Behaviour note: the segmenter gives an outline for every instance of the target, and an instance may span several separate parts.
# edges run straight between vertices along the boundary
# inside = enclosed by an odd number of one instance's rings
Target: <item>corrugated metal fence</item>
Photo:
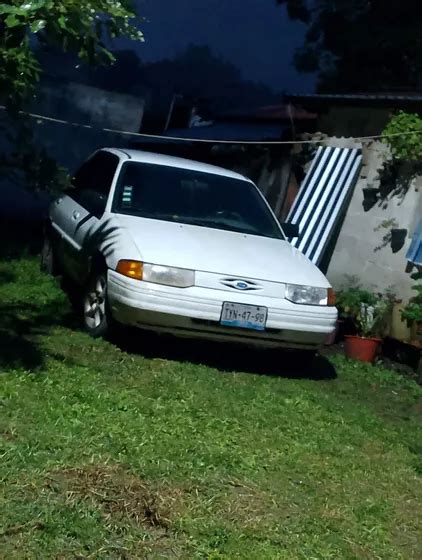
[[[291,240],[291,244],[305,254],[316,265],[320,264],[333,233],[346,208],[358,178],[362,161],[362,153],[360,149],[330,148],[319,147],[287,218],[287,222],[298,224],[300,233],[299,237]]]

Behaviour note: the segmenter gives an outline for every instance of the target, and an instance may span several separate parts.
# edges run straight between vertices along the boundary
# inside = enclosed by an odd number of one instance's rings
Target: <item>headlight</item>
[[[143,280],[149,282],[178,287],[190,287],[194,285],[195,281],[195,272],[191,270],[177,268],[150,264],[144,264],[143,271]]]
[[[332,289],[312,287],[313,286],[307,286],[288,284],[286,286],[285,298],[290,301],[297,304],[321,306],[334,305],[334,293]]]
[[[119,273],[132,278],[158,284],[184,288],[194,286],[195,280],[195,272],[191,270],[152,264],[146,264],[138,261],[120,260],[115,271]]]

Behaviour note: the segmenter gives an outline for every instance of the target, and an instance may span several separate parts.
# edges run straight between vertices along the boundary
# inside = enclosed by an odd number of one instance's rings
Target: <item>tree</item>
[[[142,71],[142,62],[135,50],[115,50],[111,51],[114,60],[112,65],[102,64],[93,66],[79,61],[76,54],[62,52],[54,48],[48,47],[35,50],[35,55],[43,70],[44,77],[56,78],[65,82],[69,81],[81,83],[109,91],[117,91],[123,93],[136,93],[142,85],[140,78]]]
[[[422,118],[418,115],[400,111],[393,115],[382,132],[383,140],[390,148],[391,152],[391,158],[385,160],[379,172],[381,198],[387,200],[392,194],[404,198],[416,177],[421,175],[422,171]]]
[[[308,28],[304,44],[295,54],[295,65],[298,70],[305,72],[318,72],[318,89],[322,91],[363,91],[393,89],[410,89],[422,86],[422,35],[418,7],[414,0],[275,0],[279,4],[285,4],[290,17],[306,24]]]
[[[422,152],[422,118],[418,115],[400,111],[392,117],[383,132],[386,141],[390,146],[394,158],[401,162],[415,165],[421,168]]]
[[[113,56],[107,47],[110,40],[124,36],[136,40],[143,40],[142,32],[132,23],[135,16],[132,0],[89,0],[83,3],[79,0],[11,0],[4,2],[0,1],[0,91],[8,101],[20,102],[31,93],[40,76],[41,67],[33,51],[40,45],[51,45],[64,51],[75,52],[79,58],[90,63],[102,61],[113,61]]]
[[[142,85],[140,78],[142,74],[142,62],[134,50],[119,50],[112,53],[115,58],[115,61],[111,68],[100,66],[90,72],[90,79],[89,83],[94,86],[108,90],[115,90],[127,93],[135,93]]]
[[[154,96],[164,95],[167,104],[168,98],[175,94],[182,94],[186,97],[209,100],[210,109],[216,112],[254,106],[274,102],[278,99],[270,89],[264,85],[244,80],[239,70],[236,66],[217,55],[206,45],[189,45],[181,54],[171,60],[162,60],[144,66],[141,77],[142,83],[153,91]]]

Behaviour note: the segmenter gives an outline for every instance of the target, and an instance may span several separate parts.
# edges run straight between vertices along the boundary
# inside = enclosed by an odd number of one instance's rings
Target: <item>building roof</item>
[[[290,125],[283,123],[261,123],[255,122],[251,123],[239,122],[217,122],[210,125],[177,129],[171,129],[165,134],[169,139],[174,138],[187,138],[207,140],[242,141],[251,141],[280,140],[290,129]]]
[[[318,117],[316,113],[309,112],[301,108],[296,107],[283,104],[281,105],[275,105],[260,107],[257,111],[257,116],[264,118],[279,120],[289,120],[292,118],[296,121],[305,121],[314,120]]]
[[[288,104],[279,104],[275,105],[263,106],[249,111],[241,110],[236,110],[225,113],[219,116],[218,120],[244,122],[271,122],[290,121],[292,118],[296,121],[302,121],[316,120],[317,115],[300,108],[295,107]]]
[[[266,141],[285,139],[291,135],[291,119],[296,123],[300,121],[307,122],[317,120],[317,114],[308,112],[304,109],[280,104],[260,107],[249,111],[241,110],[236,110],[219,115],[211,125],[179,129],[170,129],[165,136],[172,137],[210,140],[239,141]]]
[[[422,91],[412,91],[408,92],[381,92],[329,94],[287,94],[284,98],[286,102],[298,103],[307,107],[315,107],[323,105],[350,105],[379,106],[397,108],[408,106],[422,106]]]

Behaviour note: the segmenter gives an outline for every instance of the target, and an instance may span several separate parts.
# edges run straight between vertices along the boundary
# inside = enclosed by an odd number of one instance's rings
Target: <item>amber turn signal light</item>
[[[327,297],[328,295],[327,301],[327,305],[330,306],[335,306],[336,302],[336,296],[334,291],[331,287],[330,289],[329,287]]]
[[[119,260],[116,270],[118,273],[133,279],[142,280],[143,276],[143,263],[139,261],[125,260]]]

